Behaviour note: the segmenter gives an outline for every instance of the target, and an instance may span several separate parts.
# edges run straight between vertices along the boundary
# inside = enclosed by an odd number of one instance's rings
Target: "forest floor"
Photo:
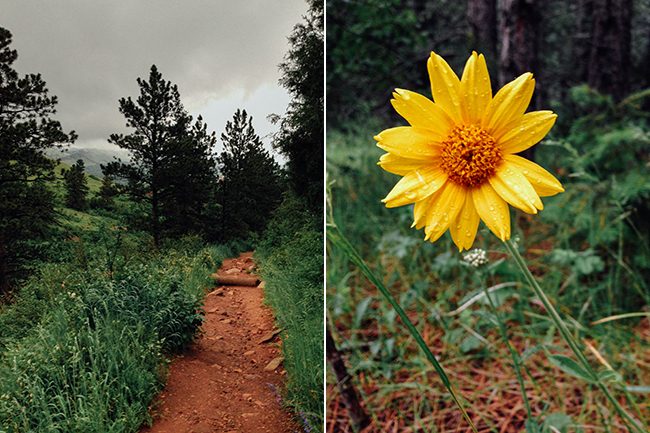
[[[274,327],[274,321],[271,311],[263,305],[263,286],[247,286],[224,285],[215,288],[205,299],[206,320],[199,338],[184,354],[172,358],[165,390],[157,397],[152,410],[153,426],[141,428],[140,433],[204,433],[213,432],[236,433],[284,433],[298,430],[289,411],[281,408],[279,390],[286,374],[282,366],[278,332]],[[251,253],[243,253],[237,258],[225,260],[217,275],[248,276],[255,269]]]

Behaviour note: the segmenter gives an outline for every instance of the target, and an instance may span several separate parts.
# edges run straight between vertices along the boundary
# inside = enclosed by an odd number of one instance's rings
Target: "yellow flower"
[[[418,229],[425,227],[425,240],[436,241],[448,228],[459,251],[472,248],[480,218],[492,232],[504,241],[510,238],[510,218],[508,204],[532,214],[544,208],[540,197],[551,196],[564,191],[560,182],[540,166],[515,154],[529,148],[541,140],[552,127],[557,116],[549,110],[525,113],[534,91],[534,80],[531,73],[526,73],[506,85],[493,97],[485,57],[474,52],[468,60],[460,80],[442,57],[432,52],[427,64],[433,96],[433,102],[420,94],[397,88],[391,102],[396,111],[407,120],[410,126],[387,129],[375,137],[379,147],[388,152],[381,157],[379,164],[386,171],[403,176],[383,201],[389,208],[415,203],[413,225]]]

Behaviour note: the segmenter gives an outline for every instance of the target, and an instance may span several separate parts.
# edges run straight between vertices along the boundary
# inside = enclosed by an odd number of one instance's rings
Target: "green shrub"
[[[212,256],[216,248],[188,248],[185,253],[172,249],[151,257],[145,262],[131,261],[111,274],[105,271],[102,253],[97,257],[90,256],[87,265],[90,272],[81,272],[78,262],[47,264],[21,291],[23,297],[0,314],[0,342],[5,346],[0,364],[0,427],[12,432],[133,432],[149,419],[148,409],[155,394],[163,384],[165,377],[165,352],[180,352],[194,339],[203,321],[202,303],[206,288],[210,283],[210,274],[223,258]]]
[[[181,290],[181,282],[179,277],[173,276],[167,284],[163,285],[148,282],[142,277],[129,277],[117,282],[100,282],[86,289],[84,307],[91,329],[95,326],[96,319],[104,317],[115,317],[128,326],[142,326],[145,333],[151,333],[162,343],[164,351],[175,352],[182,351],[191,342],[204,321],[201,308],[203,300],[194,294]]]

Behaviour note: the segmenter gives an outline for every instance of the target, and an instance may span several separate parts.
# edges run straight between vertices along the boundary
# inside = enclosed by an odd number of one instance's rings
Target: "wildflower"
[[[540,197],[551,196],[564,191],[559,181],[540,166],[515,154],[529,148],[541,140],[552,127],[557,116],[550,111],[525,112],[534,91],[534,80],[531,73],[525,73],[505,86],[493,97],[485,59],[474,52],[468,60],[460,80],[443,58],[432,52],[427,64],[432,87],[433,101],[419,94],[404,89],[396,89],[391,102],[396,111],[408,121],[411,126],[386,129],[375,137],[379,147],[388,152],[381,157],[379,164],[386,171],[403,176],[383,201],[388,208],[414,203],[414,226],[418,229],[425,227],[425,240],[435,241],[448,229],[459,250],[470,249],[476,236],[479,220],[483,220],[487,227],[503,241],[511,238],[509,204],[531,214],[544,209]]]
[[[484,249],[476,249],[463,256],[463,260],[469,264],[473,267],[477,268],[490,262]]]

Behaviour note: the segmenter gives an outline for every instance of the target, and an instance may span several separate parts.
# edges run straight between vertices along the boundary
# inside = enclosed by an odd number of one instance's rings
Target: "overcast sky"
[[[135,78],[148,79],[150,67],[154,63],[165,79],[177,85],[185,108],[192,116],[202,115],[210,130],[216,131],[219,138],[237,108],[245,109],[253,118],[253,125],[258,135],[264,136],[278,129],[265,120],[270,113],[283,115],[291,97],[277,84],[281,74],[278,68],[289,48],[287,40],[296,24],[302,22],[309,6],[302,0],[47,0],[0,0],[0,25],[10,30],[13,36],[12,48],[18,50],[18,60],[13,64],[20,74],[41,73],[51,94],[59,98],[55,119],[61,121],[64,131],[75,130],[79,137],[74,147],[108,147],[107,139],[111,133],[129,133],[124,116],[118,112],[118,99],[130,96],[135,100],[140,92]]]

